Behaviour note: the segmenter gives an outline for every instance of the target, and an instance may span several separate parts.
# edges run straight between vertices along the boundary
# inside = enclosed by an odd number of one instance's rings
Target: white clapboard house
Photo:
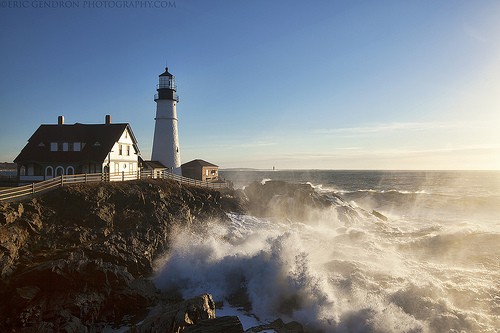
[[[138,160],[140,154],[137,141],[128,122],[112,124],[110,115],[106,115],[104,124],[64,124],[64,116],[59,116],[57,124],[42,124],[29,139],[26,145],[14,161],[17,165],[18,178],[20,183],[35,182],[44,180],[63,175],[110,172],[110,174],[137,174],[139,165]]]

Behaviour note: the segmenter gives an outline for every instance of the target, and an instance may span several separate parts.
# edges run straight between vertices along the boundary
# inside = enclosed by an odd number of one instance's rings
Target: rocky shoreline
[[[175,318],[187,318],[184,324],[179,319],[170,331],[179,333],[199,320],[214,318],[215,306],[209,307],[214,313],[195,311],[199,315],[178,314],[183,305],[180,294],[165,294],[158,290],[148,278],[153,274],[154,260],[169,249],[169,236],[176,227],[191,228],[201,233],[206,221],[212,219],[223,223],[228,221],[227,211],[244,212],[244,202],[231,191],[224,193],[217,191],[185,186],[172,181],[157,180],[116,183],[75,185],[62,188],[23,203],[5,203],[0,205],[0,273],[1,277],[0,292],[0,330],[4,332],[98,332],[109,326],[118,327],[128,325],[135,327],[131,332],[154,332],[159,327],[146,329],[136,324],[144,319],[153,306],[171,308],[160,313],[160,318],[169,318],[165,313],[175,311]]]
[[[281,182],[253,183],[243,191],[227,190],[223,192],[187,186],[166,180],[144,180],[119,183],[101,183],[67,186],[25,202],[0,204],[0,273],[1,277],[0,290],[0,331],[8,332],[101,332],[113,327],[128,327],[130,332],[244,332],[238,318],[215,318],[215,302],[208,293],[190,300],[183,300],[180,291],[166,293],[157,289],[150,279],[154,271],[155,259],[169,251],[170,236],[178,228],[189,228],[192,232],[203,233],[211,219],[220,223],[230,223],[228,213],[251,214],[258,216],[272,216],[284,219],[299,219],[314,218],[314,212],[332,205],[332,200],[341,201],[340,197],[326,197],[319,194],[309,185],[289,184]],[[247,330],[253,332],[272,330],[279,332],[304,332],[302,325],[294,322],[288,324],[278,321]],[[346,204],[338,205],[347,221],[355,211],[346,213]],[[234,301],[236,305],[246,304],[244,291]],[[310,209],[297,209],[297,202]]]

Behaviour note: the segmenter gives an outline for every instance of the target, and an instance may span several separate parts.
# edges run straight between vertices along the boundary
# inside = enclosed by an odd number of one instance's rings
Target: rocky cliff
[[[170,232],[178,226],[203,229],[206,219],[227,220],[224,203],[232,210],[238,209],[239,204],[234,198],[216,191],[184,186],[172,181],[159,180],[74,185],[58,189],[27,202],[0,204],[0,299],[0,331],[98,331],[104,323],[120,325],[134,322],[144,317],[148,307],[165,298],[170,302],[180,301],[173,295],[162,295],[147,278],[153,272],[153,260],[168,249]]]

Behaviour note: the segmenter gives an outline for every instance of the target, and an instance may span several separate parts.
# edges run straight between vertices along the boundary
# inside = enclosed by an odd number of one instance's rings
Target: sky
[[[57,123],[58,115],[64,115],[66,123],[102,123],[106,114],[111,114],[114,123],[130,123],[144,159],[150,159],[156,106],[153,98],[159,76],[167,64],[177,81],[180,153],[183,163],[199,157],[225,168],[296,169],[360,169],[415,170],[500,169],[500,1],[472,1],[450,0],[367,1],[223,0],[128,1],[29,1],[0,1],[0,162],[13,160],[39,125]]]

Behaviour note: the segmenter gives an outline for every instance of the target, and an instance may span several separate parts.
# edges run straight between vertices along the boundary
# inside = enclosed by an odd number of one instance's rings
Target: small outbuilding
[[[200,159],[196,159],[189,162],[185,163],[181,165],[182,172],[182,176],[194,179],[204,181],[217,181],[219,178],[218,166],[209,162]]]
[[[150,161],[144,160],[141,158],[139,158],[139,162],[140,164],[141,170],[146,172],[151,175],[152,178],[161,178],[163,173],[167,171],[167,167],[158,161]]]

